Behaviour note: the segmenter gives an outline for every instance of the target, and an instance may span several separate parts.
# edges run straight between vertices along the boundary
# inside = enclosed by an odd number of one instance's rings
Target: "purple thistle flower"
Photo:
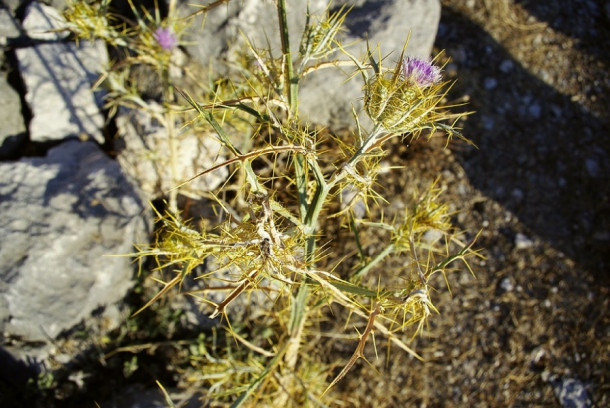
[[[426,87],[435,84],[441,80],[441,69],[434,65],[428,60],[415,57],[407,57],[403,60],[402,67],[403,73],[405,80],[410,80],[421,87]]]
[[[171,51],[177,45],[178,41],[174,33],[170,28],[158,27],[155,32],[154,35],[155,40],[157,41],[163,50]]]

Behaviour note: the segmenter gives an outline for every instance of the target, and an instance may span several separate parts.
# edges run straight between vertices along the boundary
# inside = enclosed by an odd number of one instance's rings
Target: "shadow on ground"
[[[453,95],[467,95],[471,97],[468,108],[477,111],[467,121],[463,132],[476,143],[479,149],[468,150],[459,155],[462,164],[474,186],[512,212],[538,237],[575,260],[596,277],[607,283],[606,272],[610,259],[607,249],[610,243],[609,164],[609,128],[607,118],[588,110],[568,96],[560,93],[527,70],[482,28],[456,11],[444,7],[436,44],[454,59],[459,79]]]

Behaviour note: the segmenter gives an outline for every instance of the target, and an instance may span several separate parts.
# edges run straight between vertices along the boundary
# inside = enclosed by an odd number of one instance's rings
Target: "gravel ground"
[[[422,363],[394,352],[388,371],[383,376],[362,380],[369,367],[353,375],[344,387],[363,406],[518,406],[608,406],[610,402],[610,327],[608,277],[610,233],[608,170],[610,148],[608,111],[610,86],[609,61],[610,7],[602,1],[567,1],[553,2],[497,0],[443,0],[443,11],[436,47],[452,60],[446,67],[446,73],[459,79],[450,96],[456,102],[468,101],[467,109],[477,111],[463,123],[463,133],[477,144],[477,149],[454,144],[449,155],[436,150],[416,155],[422,178],[431,180],[441,171],[446,192],[444,196],[465,211],[456,217],[459,226],[471,232],[483,228],[478,244],[487,258],[475,266],[476,280],[464,271],[450,277],[452,297],[440,282],[435,304],[442,315],[432,318],[427,332],[412,345],[426,360]],[[569,390],[576,405],[569,405]],[[378,369],[385,370],[383,360]]]

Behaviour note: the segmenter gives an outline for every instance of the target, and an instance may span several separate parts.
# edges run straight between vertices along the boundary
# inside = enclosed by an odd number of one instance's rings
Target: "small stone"
[[[539,104],[535,103],[528,107],[528,112],[529,116],[535,119],[537,119],[541,117],[542,112],[542,108]]]
[[[500,283],[500,288],[505,292],[512,292],[515,288],[515,284],[514,279],[510,277],[506,277],[505,279],[504,277]]]
[[[585,165],[587,172],[591,177],[595,178],[599,177],[600,173],[600,167],[596,159],[589,158],[585,160]]]
[[[555,395],[563,408],[590,408],[593,406],[591,398],[584,384],[579,380],[575,378],[559,378],[551,381]]]
[[[541,366],[548,357],[548,353],[547,352],[543,347],[538,347],[532,351],[530,359],[530,364],[534,366]]]
[[[495,126],[495,121],[493,117],[485,115],[486,116],[482,116],[482,125],[485,130],[492,130]]]
[[[529,238],[525,235],[521,233],[517,233],[515,237],[515,245],[517,249],[527,249],[533,246],[534,242]]]
[[[504,60],[500,65],[500,69],[503,73],[507,73],[513,69],[514,65],[514,63],[510,60]]]
[[[563,116],[563,112],[560,106],[559,106],[555,104],[551,104],[550,107],[550,109],[552,113],[556,118],[560,118]]]
[[[428,244],[433,244],[439,241],[443,236],[443,232],[437,229],[432,229],[425,232],[422,237],[423,242],[424,242]]]
[[[498,83],[498,82],[495,78],[491,77],[489,77],[484,79],[484,88],[487,90],[492,90],[496,88]]]
[[[522,201],[524,197],[524,192],[520,189],[517,188],[513,189],[512,193],[511,193],[513,197],[516,201]]]

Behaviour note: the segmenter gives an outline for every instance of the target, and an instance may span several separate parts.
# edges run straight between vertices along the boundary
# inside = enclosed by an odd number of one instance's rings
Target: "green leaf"
[[[299,289],[295,300],[292,306],[290,320],[289,325],[289,329],[292,337],[299,329],[301,322],[304,317],[307,304],[307,300],[309,296],[309,287],[307,284],[303,284]]]
[[[189,94],[177,88],[176,87],[177,92],[184,97],[187,101],[193,108],[197,110],[201,117],[207,121],[214,129],[217,133],[222,142],[234,155],[238,156],[242,156],[242,153],[235,147],[226,134],[220,125],[209,111],[204,109],[201,105],[194,100]]]

